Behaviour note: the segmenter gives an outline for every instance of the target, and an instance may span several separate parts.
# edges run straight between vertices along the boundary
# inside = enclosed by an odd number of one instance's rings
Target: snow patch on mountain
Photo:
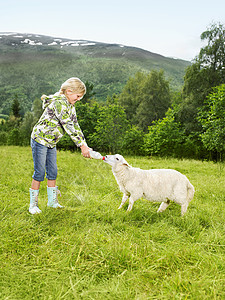
[[[26,39],[23,41],[20,42],[23,43],[33,45],[42,45],[42,43],[40,42],[36,42],[29,39]]]
[[[11,35],[11,45],[28,44],[26,45],[36,46],[40,46],[44,45],[51,46],[60,46],[61,48],[65,46],[67,47],[70,46],[74,47],[81,46],[93,46],[97,44],[97,43],[85,40],[73,40],[56,38],[43,36],[39,35],[25,34],[19,34],[14,32],[10,33],[6,33],[2,32],[4,33],[0,33],[0,39],[2,39],[5,37],[10,37]]]

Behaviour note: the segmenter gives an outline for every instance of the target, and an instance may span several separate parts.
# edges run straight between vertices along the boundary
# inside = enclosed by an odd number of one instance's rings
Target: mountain
[[[108,95],[111,96],[115,93],[120,93],[123,87],[126,83],[129,77],[134,75],[137,71],[149,72],[153,69],[164,69],[166,78],[170,80],[171,87],[175,89],[181,89],[186,68],[191,62],[170,58],[135,47],[131,47],[119,44],[109,44],[86,40],[77,40],[51,37],[42,35],[14,33],[0,33],[0,114],[8,114],[10,110],[11,104],[16,94],[20,102],[22,109],[22,113],[31,108],[31,104],[36,97],[40,97],[43,93],[48,94],[53,93],[58,90],[63,82],[70,77],[78,77],[83,81],[93,84],[96,97],[99,101],[105,101]]]

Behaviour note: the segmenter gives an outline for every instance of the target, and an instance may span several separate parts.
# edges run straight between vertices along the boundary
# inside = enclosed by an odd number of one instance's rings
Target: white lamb
[[[169,205],[171,200],[173,201],[181,206],[181,215],[183,216],[186,211],[190,201],[192,200],[195,191],[193,185],[189,181],[186,176],[175,170],[169,169],[160,169],[144,170],[130,166],[124,158],[120,154],[108,155],[103,158],[105,162],[112,166],[112,170],[120,189],[123,193],[122,201],[118,209],[120,209],[129,197],[129,205],[127,211],[131,211],[132,208],[135,201],[142,197],[153,202],[162,202],[157,212],[163,212]]]

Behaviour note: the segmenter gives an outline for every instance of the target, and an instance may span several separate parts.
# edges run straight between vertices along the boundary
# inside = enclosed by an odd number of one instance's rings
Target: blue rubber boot
[[[30,201],[29,212],[32,214],[36,214],[41,213],[41,211],[38,207],[38,200],[39,190],[34,190],[30,188]]]
[[[58,203],[58,194],[60,194],[60,190],[59,192],[57,185],[56,187],[47,187],[48,201],[47,205],[48,207],[59,208],[63,208],[63,206]]]

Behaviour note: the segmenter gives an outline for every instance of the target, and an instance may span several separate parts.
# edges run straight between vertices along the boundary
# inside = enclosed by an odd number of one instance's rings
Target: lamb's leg
[[[122,207],[129,197],[128,195],[124,194],[123,195],[122,201],[118,209],[121,209]]]
[[[129,204],[127,211],[131,211],[132,208],[135,201],[136,200],[138,199],[135,199],[131,196],[130,195]]]
[[[169,200],[166,202],[162,202],[157,212],[160,213],[158,212],[162,212],[169,206],[170,202]]]
[[[189,203],[187,202],[181,205],[181,214],[182,216],[186,213],[188,206]]]

